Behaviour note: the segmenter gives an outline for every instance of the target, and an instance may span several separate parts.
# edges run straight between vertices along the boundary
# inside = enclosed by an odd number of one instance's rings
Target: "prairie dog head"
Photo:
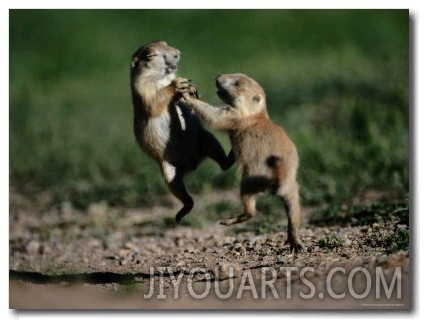
[[[167,85],[174,79],[180,57],[180,51],[177,49],[170,46],[164,41],[159,41],[146,44],[139,48],[132,56],[131,69],[131,75],[132,79],[141,76],[157,81],[164,85]]]
[[[255,80],[244,74],[240,73],[234,74],[225,74],[219,75],[216,79],[217,93],[220,99],[229,105],[240,110],[245,116],[256,114],[262,111],[266,110],[265,95],[264,91],[260,85]]]

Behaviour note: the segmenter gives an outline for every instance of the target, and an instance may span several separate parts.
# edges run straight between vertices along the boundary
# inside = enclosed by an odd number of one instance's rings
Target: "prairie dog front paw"
[[[188,92],[190,86],[189,81],[188,79],[179,77],[172,81],[172,84],[175,90],[175,92],[179,92],[181,93]]]

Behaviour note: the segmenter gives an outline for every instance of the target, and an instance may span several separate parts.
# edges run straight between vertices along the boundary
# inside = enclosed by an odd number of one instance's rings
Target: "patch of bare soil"
[[[176,207],[159,207],[139,209],[126,209],[110,208],[103,203],[93,204],[85,212],[76,210],[66,203],[58,208],[45,209],[41,206],[28,203],[17,195],[11,194],[9,237],[10,259],[10,308],[25,309],[253,309],[410,309],[410,268],[408,251],[390,252],[387,239],[400,228],[409,228],[392,219],[365,225],[357,224],[319,226],[303,223],[299,234],[307,250],[298,254],[292,253],[286,244],[286,231],[263,234],[222,226],[215,222],[198,227],[181,226],[171,223]],[[236,192],[219,192],[214,195],[199,196],[196,200],[197,206],[186,219],[191,219],[191,215],[202,215],[207,206],[220,200],[239,202]],[[261,211],[256,219],[262,219]]]

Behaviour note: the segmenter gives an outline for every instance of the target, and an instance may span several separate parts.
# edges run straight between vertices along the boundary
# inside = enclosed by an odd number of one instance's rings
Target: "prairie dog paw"
[[[193,98],[194,98],[198,99],[199,97],[198,91],[196,86],[192,84],[189,84],[187,93]]]
[[[183,92],[187,92],[189,89],[190,83],[189,85],[189,80],[185,78],[178,77],[172,81],[172,84],[175,90],[175,91],[183,93]]]
[[[199,97],[197,89],[195,85],[191,84],[191,80],[184,78],[179,77],[175,79],[174,79],[172,83],[174,87],[175,91],[183,95],[184,94],[188,93],[191,97],[197,98]]]
[[[229,218],[225,220],[220,221],[220,224],[223,225],[228,226],[239,223],[244,222],[250,219],[252,216],[244,214],[242,214],[236,217],[230,218]]]
[[[285,242],[285,245],[288,244],[290,245],[290,249],[292,253],[293,252],[297,253],[301,252],[305,250],[305,248],[301,242],[297,239],[291,239],[287,238],[289,239]]]

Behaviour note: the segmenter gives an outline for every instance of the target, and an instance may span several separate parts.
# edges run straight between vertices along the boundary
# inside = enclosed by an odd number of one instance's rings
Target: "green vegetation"
[[[155,164],[137,148],[132,135],[132,111],[129,86],[129,64],[132,53],[143,43],[162,38],[183,51],[179,74],[192,80],[199,88],[203,99],[217,104],[213,79],[219,73],[244,72],[257,79],[266,91],[271,118],[283,126],[295,142],[300,154],[299,178],[303,203],[310,206],[324,205],[330,212],[344,204],[351,206],[353,197],[366,189],[385,190],[401,198],[407,196],[409,189],[409,18],[407,10],[109,10],[10,10],[10,183],[16,190],[30,198],[42,191],[48,191],[54,203],[69,201],[83,209],[93,202],[107,201],[109,205],[139,206],[156,204],[167,191]],[[216,188],[238,188],[239,176],[235,167],[225,174],[212,161],[207,161],[187,179],[191,193],[208,192]],[[228,151],[230,145],[226,134],[216,133]],[[225,208],[218,208],[226,216],[236,215]]]
[[[311,223],[319,225],[327,225],[333,222],[345,225],[359,226],[368,225],[375,223],[381,223],[391,221],[400,224],[405,225],[409,227],[409,199],[407,198],[404,200],[391,202],[390,200],[386,200],[370,205],[355,205],[345,208],[334,206],[327,207],[323,209],[313,211],[309,221]]]
[[[410,233],[408,229],[402,228],[396,228],[395,232],[386,239],[386,244],[389,248],[388,251],[394,253],[392,252],[396,252],[400,250],[408,251],[409,249],[410,238]]]
[[[320,248],[322,248],[328,250],[339,247],[342,247],[344,244],[344,240],[334,235],[330,236],[327,236],[319,240],[318,244]]]

